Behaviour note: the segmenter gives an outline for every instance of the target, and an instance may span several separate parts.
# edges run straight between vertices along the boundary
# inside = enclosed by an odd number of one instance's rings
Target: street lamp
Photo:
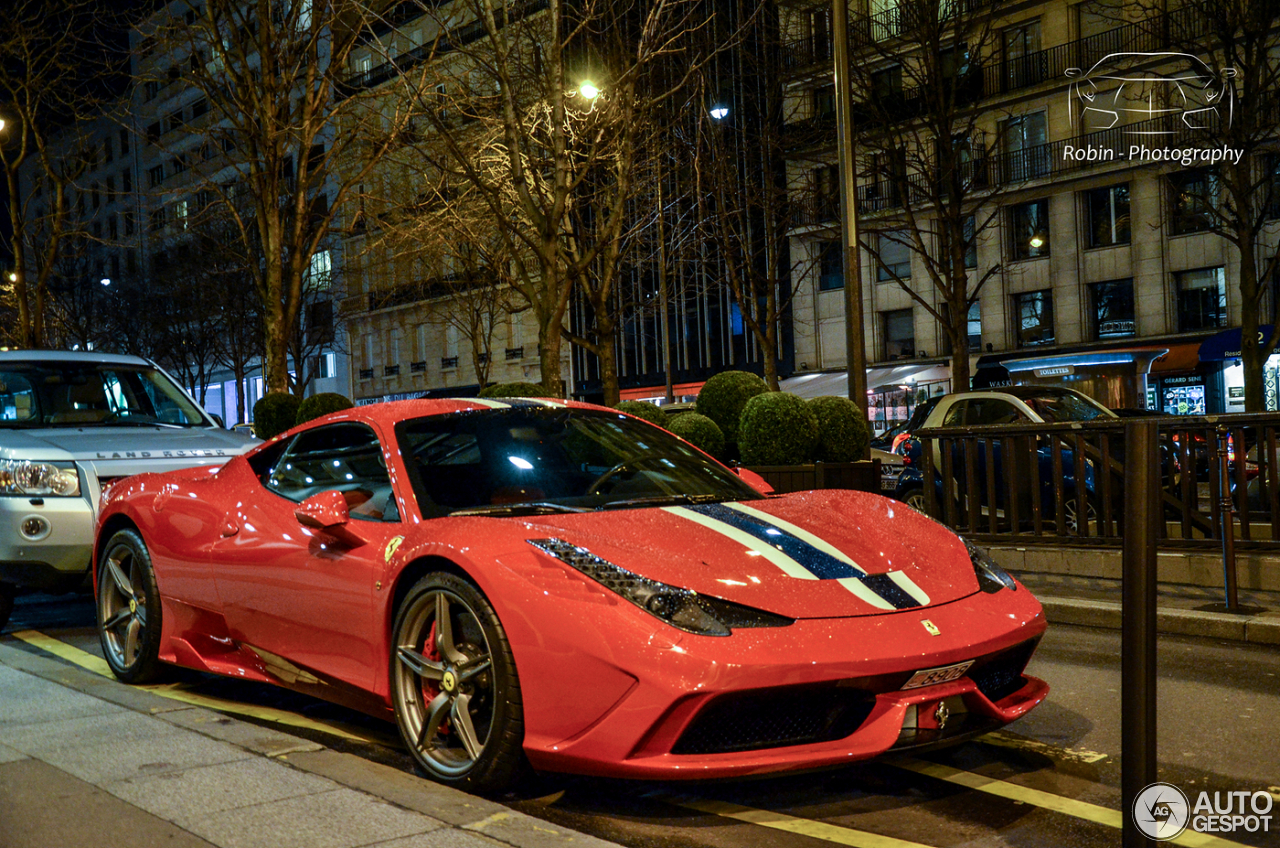
[[[100,280],[100,284],[105,287],[111,286],[111,280],[108,278],[103,278]]]
[[[583,80],[579,88],[579,94],[590,100],[594,100],[600,93],[600,89],[590,80]]]
[[[722,120],[728,116],[730,110],[727,105],[717,104],[710,109],[710,116],[716,120]]]

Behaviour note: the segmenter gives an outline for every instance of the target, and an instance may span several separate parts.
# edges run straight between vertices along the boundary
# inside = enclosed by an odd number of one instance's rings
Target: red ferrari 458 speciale
[[[94,552],[98,625],[106,658],[117,676],[132,683],[152,679],[166,663],[289,687],[396,721],[408,749],[430,778],[482,792],[507,787],[523,768],[634,778],[712,778],[834,766],[900,749],[960,741],[1012,721],[1045,699],[1047,684],[1023,672],[1046,625],[1040,603],[980,549],[897,501],[856,491],[826,490],[776,496],[751,472],[736,473],[659,427],[609,409],[559,400],[407,400],[346,410],[297,427],[220,468],[140,475],[116,482],[104,496]]]

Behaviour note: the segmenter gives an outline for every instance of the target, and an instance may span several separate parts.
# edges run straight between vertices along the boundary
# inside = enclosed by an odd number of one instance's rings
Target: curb
[[[1191,636],[1257,644],[1280,645],[1280,613],[1270,612],[1255,615],[1185,609],[1157,609],[1156,618],[1157,633]],[[1122,624],[1122,607],[1121,603],[1038,595],[1048,621],[1054,623],[1088,626],[1119,630]]]
[[[517,848],[623,848],[615,843],[549,823],[494,802],[354,755],[331,750],[320,744],[199,707],[172,700],[26,650],[0,642],[0,664],[93,697],[231,745],[379,799],[387,803],[434,818],[459,832],[459,842],[474,845],[477,836]]]

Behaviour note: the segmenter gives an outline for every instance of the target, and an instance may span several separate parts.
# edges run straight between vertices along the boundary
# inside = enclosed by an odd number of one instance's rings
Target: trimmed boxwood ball
[[[298,410],[302,400],[288,393],[278,392],[271,392],[256,402],[253,408],[253,421],[255,435],[261,439],[269,439],[291,428],[296,422]]]
[[[628,414],[665,428],[668,423],[666,414],[655,404],[639,401],[624,400],[619,402],[614,408],[621,412]]]
[[[509,383],[497,383],[486,387],[479,392],[479,398],[533,398],[550,397],[546,389],[540,384],[535,384],[524,382],[511,382]]]
[[[737,443],[739,439],[739,420],[748,401],[754,397],[768,392],[768,385],[758,376],[749,372],[735,371],[725,371],[711,377],[700,390],[696,404],[696,412],[711,419],[721,430],[727,444]]]
[[[295,424],[300,424],[310,421],[332,412],[353,408],[354,404],[350,399],[340,393],[324,392],[303,399],[298,408]]]
[[[717,424],[706,416],[693,412],[688,412],[670,418],[666,425],[667,429],[674,434],[681,437],[717,459],[723,455],[725,441],[723,433]]]
[[[865,418],[856,405],[848,397],[832,396],[822,396],[808,401],[808,407],[816,416],[818,427],[818,443],[815,454],[815,460],[826,462],[851,462],[862,458],[865,454],[869,440],[869,429]]]
[[[743,465],[791,465],[811,462],[818,442],[818,428],[817,419],[804,400],[792,394],[780,392],[771,392],[750,398],[743,411],[739,424],[739,447]]]

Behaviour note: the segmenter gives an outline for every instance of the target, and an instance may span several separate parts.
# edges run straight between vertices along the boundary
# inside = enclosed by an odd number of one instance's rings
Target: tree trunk
[[[544,323],[540,321],[539,332],[539,347],[540,379],[549,397],[561,398],[565,397],[565,389],[561,374],[561,339],[559,324]]]

